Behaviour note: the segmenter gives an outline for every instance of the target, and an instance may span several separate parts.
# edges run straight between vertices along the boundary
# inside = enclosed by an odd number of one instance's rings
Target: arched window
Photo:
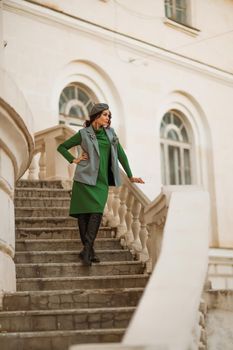
[[[93,105],[96,101],[96,97],[94,95],[89,89],[82,85],[76,83],[72,83],[65,87],[60,96],[59,103],[59,124],[66,124],[74,126],[82,126],[84,122],[88,117],[90,111]]]
[[[162,181],[164,185],[187,185],[192,183],[191,155],[191,151],[192,147],[191,140],[185,120],[184,116],[180,113],[176,111],[170,111],[165,114],[162,120],[160,128],[161,156]]]

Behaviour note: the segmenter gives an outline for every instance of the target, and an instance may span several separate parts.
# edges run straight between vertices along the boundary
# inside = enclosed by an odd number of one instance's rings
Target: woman
[[[108,194],[108,186],[120,186],[120,175],[118,162],[118,158],[131,182],[144,183],[142,179],[133,177],[130,168],[126,155],[118,140],[113,128],[110,128],[111,114],[108,104],[102,103],[98,103],[93,106],[89,116],[90,120],[85,122],[85,127],[69,139],[58,146],[57,150],[71,163],[77,163],[74,178],[70,207],[70,216],[78,218],[78,223],[83,249],[79,255],[84,265],[91,266],[92,262],[101,262],[95,254],[93,246],[101,221]],[[67,150],[77,145],[81,145],[82,153],[77,159]]]

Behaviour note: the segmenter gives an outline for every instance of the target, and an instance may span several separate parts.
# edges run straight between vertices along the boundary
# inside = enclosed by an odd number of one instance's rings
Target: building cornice
[[[111,42],[131,50],[138,54],[144,55],[141,60],[157,60],[169,62],[176,65],[201,74],[204,74],[218,81],[220,81],[228,85],[233,85],[233,73],[221,69],[216,67],[174,52],[169,50],[130,36],[126,34],[118,32],[87,20],[65,13],[55,8],[52,8],[47,5],[39,4],[32,0],[4,0],[4,9],[11,12],[24,14],[25,15],[34,16],[48,22],[61,25],[72,28],[90,35],[97,36],[101,39]],[[135,61],[129,59],[129,63]]]

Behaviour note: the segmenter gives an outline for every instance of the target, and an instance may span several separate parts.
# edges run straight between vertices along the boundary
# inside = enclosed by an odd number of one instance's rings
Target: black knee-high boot
[[[86,213],[82,213],[84,214],[78,214],[78,224],[80,235],[80,236],[83,246],[85,245],[86,235],[87,228],[90,216],[90,214]]]
[[[89,220],[90,214],[86,213],[82,213],[84,214],[78,214],[78,224],[80,235],[81,240],[83,245],[83,249],[80,251],[79,256],[82,261],[84,264],[85,265],[89,266],[91,265],[90,256],[89,252],[87,251],[86,244],[87,240],[86,239],[86,234]]]
[[[95,255],[95,252],[93,247],[95,239],[97,235],[101,222],[103,214],[101,213],[91,213],[89,218],[86,235],[86,244],[90,253],[90,258],[92,262],[100,262],[99,258]]]
[[[83,250],[79,253],[80,258],[81,258],[84,265],[90,266],[92,261],[93,262],[99,263],[100,259],[96,255],[93,247],[94,243],[102,218],[103,214],[99,213],[93,213],[89,214],[83,213],[85,214],[78,214],[78,224],[80,233],[80,237],[83,245],[84,246]]]

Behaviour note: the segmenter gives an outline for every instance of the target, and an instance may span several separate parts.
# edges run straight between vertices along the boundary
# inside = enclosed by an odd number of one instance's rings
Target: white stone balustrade
[[[133,219],[132,212],[132,208],[134,200],[134,197],[132,192],[128,189],[127,188],[128,197],[127,195],[126,204],[126,212],[125,219],[126,227],[127,229],[125,233],[125,238],[126,244],[129,248],[130,247],[134,239],[133,233],[132,230],[132,225]]]
[[[160,253],[162,240],[163,231],[166,219],[168,207],[168,203],[165,194],[161,193],[158,197],[145,208],[144,215],[144,219],[147,224],[148,230],[148,238],[146,244],[148,251],[149,259],[147,262],[147,271],[150,272],[154,268],[155,264],[158,259]]]
[[[151,272],[154,265],[158,258],[161,246],[163,227],[164,227],[167,211],[167,207],[165,195],[161,194],[153,203],[153,211],[156,206],[156,213],[153,214],[153,224],[147,225],[144,214],[147,207],[150,211],[150,201],[137,186],[131,183],[123,171],[121,173],[123,184],[117,191],[110,188],[106,214],[107,216],[107,222],[110,226],[119,215],[119,223],[117,227],[117,237],[121,238],[121,243],[123,247],[128,247],[136,259],[145,262],[147,272]],[[114,191],[118,194],[114,196]],[[116,211],[116,210],[118,210],[118,216]]]
[[[117,236],[123,238],[125,242],[125,235],[127,230],[125,218],[127,210],[126,200],[127,198],[128,193],[128,189],[127,187],[123,185],[121,188],[119,198],[120,198],[119,215],[120,222],[119,223],[117,232]]]
[[[19,89],[6,71],[0,68],[0,200],[1,214],[0,237],[0,291],[15,291],[16,287],[15,265],[13,260],[15,251],[15,234],[14,197],[15,182],[22,176],[30,164],[33,154],[34,146],[32,132],[32,115],[28,107],[24,97]]]
[[[28,179],[53,180],[65,180],[71,181],[72,179],[75,166],[74,164],[69,164],[64,158],[57,150],[58,145],[75,134],[75,132],[70,128],[66,126],[62,126],[58,125],[35,133],[35,146],[34,157],[29,169]],[[70,152],[75,156],[77,155],[77,149],[73,148]],[[38,167],[37,166],[37,157],[40,153]],[[39,169],[37,173],[37,168]]]

